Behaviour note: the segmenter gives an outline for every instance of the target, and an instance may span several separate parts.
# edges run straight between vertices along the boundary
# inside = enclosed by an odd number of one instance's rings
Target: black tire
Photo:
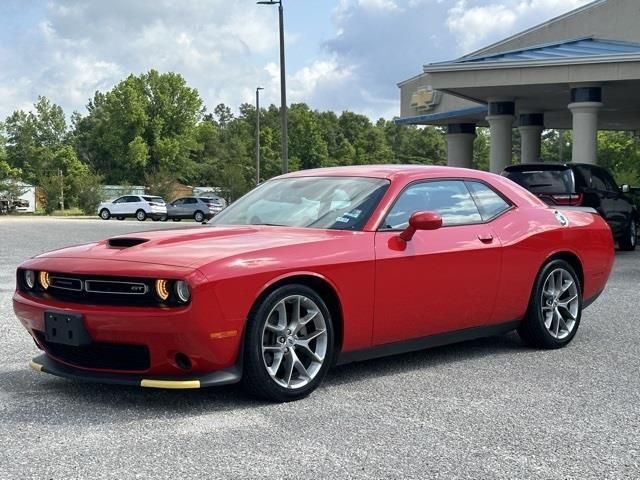
[[[200,211],[196,211],[194,214],[194,220],[199,223],[202,223],[205,219],[204,213]]]
[[[306,397],[320,385],[332,363],[335,348],[334,333],[334,328],[330,313],[323,299],[312,289],[306,286],[298,284],[289,284],[276,289],[256,304],[249,315],[244,341],[244,357],[242,386],[251,395],[275,402],[285,402],[297,400]],[[268,373],[266,363],[262,351],[263,333],[268,317],[278,303],[289,297],[298,295],[306,297],[315,303],[325,320],[326,342],[326,350],[323,362],[312,379],[305,385],[295,389],[281,386]]]
[[[620,250],[627,251],[634,251],[636,247],[637,241],[637,224],[635,219],[631,218],[623,236],[619,241],[619,246]]]
[[[173,218],[171,219],[175,222],[178,222],[182,220],[179,218]]]
[[[121,216],[117,216],[119,217],[116,217],[116,219],[121,221],[125,220],[125,217]]]
[[[147,215],[145,211],[141,209],[139,209],[136,213],[136,219],[139,221],[145,221],[147,217]]]
[[[166,215],[165,215],[161,217],[160,220],[160,221],[165,222],[168,220],[168,216]]]
[[[109,220],[111,217],[110,211],[106,208],[104,208],[100,210],[99,216],[104,220]]]
[[[554,259],[545,264],[538,274],[535,280],[527,312],[525,317],[518,328],[518,332],[523,341],[532,347],[546,349],[554,349],[561,348],[569,344],[577,332],[580,322],[582,310],[582,287],[578,276],[572,266],[564,260]],[[557,297],[552,307],[543,300],[545,283],[552,273],[561,270],[565,272],[571,277],[577,289],[577,312],[574,316],[574,322],[572,328],[564,338],[556,338],[545,325],[545,318],[544,309],[559,310]],[[564,313],[568,312],[568,308],[563,308]]]

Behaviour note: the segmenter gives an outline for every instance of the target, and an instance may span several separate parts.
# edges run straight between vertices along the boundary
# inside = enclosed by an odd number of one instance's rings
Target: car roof
[[[415,177],[426,178],[444,178],[448,177],[467,178],[473,178],[480,179],[493,176],[494,174],[478,170],[455,167],[428,165],[404,165],[389,164],[385,165],[367,165],[323,168],[295,171],[275,178],[317,177],[324,176],[367,177],[371,178],[398,179],[403,178],[410,179]]]
[[[537,162],[535,163],[529,163],[513,165],[508,166],[503,170],[508,172],[515,171],[525,171],[534,169],[541,170],[550,170],[562,168],[565,169],[571,169],[577,166],[582,166],[593,167],[601,169],[604,169],[604,167],[597,165],[584,163],[572,162]]]

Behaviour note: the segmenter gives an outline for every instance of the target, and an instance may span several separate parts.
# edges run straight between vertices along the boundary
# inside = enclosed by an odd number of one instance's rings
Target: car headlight
[[[170,293],[169,294],[168,284],[167,280],[157,280],[155,286],[155,288],[156,294],[161,301],[167,301],[169,297]]]
[[[50,284],[50,276],[48,272],[42,271],[38,274],[40,286],[45,290],[49,289]]]
[[[26,270],[25,272],[24,270],[24,279],[26,287],[30,290],[33,290],[35,286],[36,280],[36,275],[34,271],[30,270]]]
[[[191,295],[189,286],[187,282],[183,281],[177,281],[174,286],[174,290],[178,299],[182,303],[187,303],[190,299],[190,295]]]

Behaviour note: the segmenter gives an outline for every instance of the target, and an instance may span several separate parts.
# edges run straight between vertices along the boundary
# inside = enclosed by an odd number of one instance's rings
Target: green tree
[[[147,73],[137,76],[131,75],[105,94],[97,92],[87,106],[88,113],[86,117],[74,117],[75,127],[73,141],[81,157],[97,171],[104,174],[106,182],[115,183],[125,182],[140,183],[144,181],[145,173],[158,170],[171,170],[182,178],[194,169],[191,163],[192,151],[198,148],[195,136],[197,125],[204,112],[202,100],[196,90],[188,86],[181,75],[174,73],[162,73],[152,70]]]
[[[296,159],[301,169],[318,168],[327,164],[329,158],[327,144],[322,136],[319,123],[315,115],[306,104],[293,104],[289,111],[289,130],[290,134],[289,151],[289,156],[295,163]]]

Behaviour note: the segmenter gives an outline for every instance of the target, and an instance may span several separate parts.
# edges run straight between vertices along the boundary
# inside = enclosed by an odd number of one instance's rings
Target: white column
[[[507,166],[511,164],[512,158],[512,131],[515,109],[515,104],[511,101],[495,100],[489,99],[488,111],[489,115],[486,118],[490,127],[490,171],[494,173],[500,173]]]
[[[597,163],[597,141],[598,119],[598,112],[603,105],[601,102],[577,102],[569,104],[568,108],[570,109],[573,115],[573,139],[572,162],[595,164]]]
[[[446,136],[447,142],[447,166],[467,168],[472,168],[473,162],[473,154],[475,135],[475,124],[448,124],[448,132]]]
[[[521,138],[521,163],[532,163],[540,161],[541,151],[541,135],[544,128],[544,115],[541,113],[521,113],[519,121],[519,130]]]

